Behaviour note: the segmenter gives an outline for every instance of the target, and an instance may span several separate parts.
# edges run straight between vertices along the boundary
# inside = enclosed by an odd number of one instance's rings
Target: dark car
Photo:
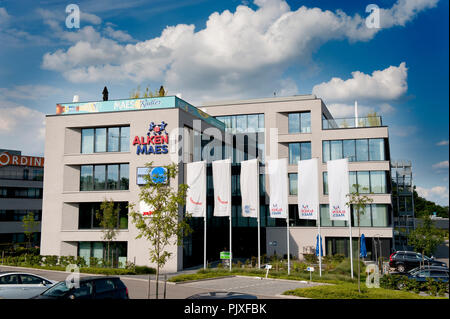
[[[187,299],[257,299],[257,296],[247,294],[232,292],[207,292],[209,293],[204,293],[196,294],[186,298]]]
[[[79,281],[79,288],[68,286],[65,281],[60,282],[32,299],[129,299],[128,290],[124,283],[117,277],[82,277]]]
[[[401,273],[403,273],[407,271],[420,266],[423,260],[425,265],[432,266],[448,266],[444,263],[439,261],[434,260],[434,258],[430,258],[426,256],[422,256],[422,254],[411,251],[397,251],[390,255],[389,266],[396,269]]]
[[[412,279],[421,282],[426,282],[428,277],[437,281],[448,282],[449,276],[449,269],[444,267],[425,266],[423,267],[417,268],[411,271],[407,275],[408,279]],[[404,283],[400,282],[398,288],[400,289],[403,287]]]

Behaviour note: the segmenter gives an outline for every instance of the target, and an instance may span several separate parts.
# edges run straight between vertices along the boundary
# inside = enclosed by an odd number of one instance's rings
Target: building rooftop
[[[313,100],[318,99],[316,95],[311,94],[307,95],[298,95],[283,97],[278,97],[262,98],[256,99],[238,100],[216,101],[210,101],[204,102],[202,106],[206,107],[217,106],[233,105],[240,104],[249,104],[262,103],[283,102],[288,101]]]

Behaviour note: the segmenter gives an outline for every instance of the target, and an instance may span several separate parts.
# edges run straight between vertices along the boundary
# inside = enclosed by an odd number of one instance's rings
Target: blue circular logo
[[[152,182],[155,183],[165,183],[167,179],[166,173],[166,169],[163,167],[156,167],[151,170],[151,174]]]

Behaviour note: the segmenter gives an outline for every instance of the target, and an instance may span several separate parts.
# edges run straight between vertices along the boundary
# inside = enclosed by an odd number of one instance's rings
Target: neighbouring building
[[[42,212],[43,178],[44,157],[23,156],[20,151],[14,150],[0,149],[0,250],[20,246],[24,246],[28,242],[24,232],[22,220],[28,213],[32,212],[36,221],[38,222],[31,240],[31,244],[35,246],[40,244],[40,224]]]
[[[259,157],[260,164],[261,254],[286,255],[286,221],[269,218],[266,167],[267,158],[288,158],[290,234],[290,254],[299,258],[314,251],[317,229],[315,221],[299,220],[297,212],[297,160],[315,157],[320,159],[320,183],[321,223],[325,254],[349,254],[349,229],[346,222],[331,221],[329,217],[326,161],[347,157],[349,161],[350,185],[359,184],[360,189],[373,199],[361,220],[361,233],[365,234],[369,258],[373,258],[373,238],[377,239],[377,250],[387,257],[393,247],[393,218],[391,191],[389,136],[380,116],[340,119],[334,119],[322,100],[313,95],[205,103],[197,108],[174,96],[123,100],[57,104],[57,114],[46,116],[46,132],[45,165],[41,252],[46,255],[74,255],[103,258],[105,246],[95,213],[103,199],[112,199],[122,207],[118,222],[118,235],[114,244],[115,265],[129,261],[141,265],[148,265],[148,243],[142,239],[136,239],[137,232],[128,217],[127,204],[134,203],[139,207],[140,180],[144,164],[151,161],[155,167],[178,161],[180,175],[170,184],[176,187],[185,181],[185,163],[206,159],[213,128],[225,137],[224,147],[233,160],[232,171],[232,194],[233,258],[249,258],[257,255],[257,224],[255,219],[240,217],[240,161]],[[220,251],[228,248],[228,218],[213,217],[213,190],[211,162],[207,166],[207,261],[218,260]],[[194,232],[184,239],[184,247],[172,247],[173,257],[166,267],[167,272],[203,264],[203,219],[194,217],[190,222]],[[358,232],[354,229],[353,236],[355,256]],[[180,208],[181,218],[185,208]]]

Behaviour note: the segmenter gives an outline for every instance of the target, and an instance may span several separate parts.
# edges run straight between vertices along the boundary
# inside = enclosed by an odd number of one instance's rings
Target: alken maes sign
[[[150,123],[148,132],[146,137],[142,136],[135,136],[133,142],[133,146],[136,146],[136,155],[145,154],[167,154],[168,152],[169,137],[166,128],[168,124],[163,121],[159,124],[156,124],[153,122]]]

